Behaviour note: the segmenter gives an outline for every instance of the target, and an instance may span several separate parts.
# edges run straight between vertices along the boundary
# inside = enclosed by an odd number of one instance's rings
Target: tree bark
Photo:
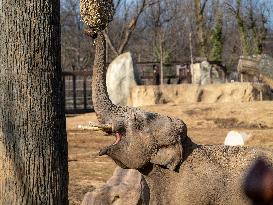
[[[67,143],[65,125],[63,86],[61,78],[61,61],[59,11],[59,0],[42,0],[37,1],[33,0],[0,0],[0,25],[1,29],[0,36],[0,99],[0,204],[6,205],[11,204],[19,205],[46,204],[68,204],[68,176]]]

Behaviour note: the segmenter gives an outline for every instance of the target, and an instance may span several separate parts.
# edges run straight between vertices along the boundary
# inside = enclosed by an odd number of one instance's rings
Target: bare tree
[[[0,155],[0,204],[6,205],[11,204],[22,205],[49,204],[68,204],[68,172],[67,145],[65,123],[64,101],[62,89],[61,66],[60,25],[59,0],[29,1],[24,0],[16,1],[0,0],[0,24],[2,29],[0,35],[0,46],[1,50],[0,61]]]
[[[164,71],[164,63],[170,60],[170,57],[175,50],[175,46],[177,42],[173,37],[175,32],[177,34],[176,28],[174,25],[175,20],[177,17],[178,1],[162,0],[157,0],[153,6],[149,8],[146,17],[145,15],[146,23],[148,28],[148,32],[152,33],[151,37],[151,41],[153,46],[153,53],[156,59],[160,61],[160,74],[161,79],[160,81],[163,85]]]
[[[254,1],[250,0],[248,8],[248,19],[249,23],[248,24],[248,29],[252,32],[253,38],[252,36],[252,41],[254,44],[253,48],[254,47],[252,52],[255,54],[262,54],[264,49],[264,45],[263,45],[267,35],[267,30],[266,25],[268,22],[268,20],[265,14],[265,7],[266,6],[262,5],[263,8],[259,7],[257,4],[257,2],[252,2]],[[256,6],[253,5],[256,4]]]
[[[194,0],[194,7],[195,9],[194,14],[195,12],[196,25],[197,43],[199,52],[199,56],[202,57],[206,57],[205,50],[205,43],[204,26],[205,25],[204,18],[204,13],[206,5],[208,1],[209,0],[203,0],[203,3],[202,0]]]
[[[136,28],[136,27],[141,15],[145,10],[145,9],[154,4],[154,2],[150,0],[141,0],[136,2],[134,8],[130,10],[129,4],[132,4],[132,2],[128,2],[125,0],[122,3],[122,0],[118,0],[116,3],[116,21],[114,20],[110,29],[114,26],[116,26],[116,22],[120,20],[117,13],[120,12],[119,6],[123,5],[123,16],[121,30],[122,31],[118,32],[119,41],[114,42],[113,39],[117,37],[116,34],[113,38],[114,33],[112,32],[109,36],[109,32],[104,31],[104,35],[106,39],[107,43],[114,54],[116,56],[117,56],[124,52],[125,49],[130,39],[132,34]]]
[[[239,14],[244,25],[239,29],[241,22],[236,20],[236,4],[237,0],[219,0],[219,6],[217,6],[217,1],[201,0],[197,1],[187,0],[160,0],[160,9],[158,9],[158,0],[146,0],[146,7],[142,10],[144,0],[131,1],[127,0],[115,0],[116,13],[113,21],[106,32],[106,39],[108,36],[108,61],[125,51],[130,50],[134,58],[140,61],[160,61],[164,62],[171,61],[186,61],[190,59],[189,38],[189,33],[192,33],[193,51],[193,56],[198,56],[209,57],[212,59],[220,59],[222,56],[222,62],[232,68],[237,64],[238,57],[242,54],[244,38],[250,48],[250,53],[257,53],[264,52],[265,44],[267,54],[271,44],[268,43],[270,38],[264,36],[268,36],[272,29],[273,25],[271,21],[273,12],[268,10],[272,7],[272,2],[265,0],[256,1],[254,0],[240,0],[242,3],[240,7]],[[94,47],[90,46],[89,40],[82,33],[84,27],[79,17],[79,2],[75,0],[62,0],[61,14],[62,32],[62,64],[65,69],[84,69],[92,67],[92,62],[94,58]],[[160,23],[156,25],[159,16]],[[213,42],[212,38],[219,40]],[[202,48],[200,55],[200,44]],[[231,4],[230,8],[226,3]],[[218,38],[221,33],[222,38]],[[251,10],[251,1],[253,2]]]
[[[62,66],[64,70],[69,70],[73,69],[82,70],[86,69],[91,66],[93,59],[93,49],[90,50],[90,45],[89,41],[83,33],[84,26],[82,22],[81,23],[81,18],[79,12],[79,1],[75,0],[66,0],[62,2],[61,11],[62,45]]]
[[[221,62],[222,60],[223,42],[223,14],[222,10],[220,6],[220,1],[218,0],[213,2],[213,16],[215,20],[212,33],[209,40],[210,40],[211,47],[210,50],[210,56],[208,60]]]

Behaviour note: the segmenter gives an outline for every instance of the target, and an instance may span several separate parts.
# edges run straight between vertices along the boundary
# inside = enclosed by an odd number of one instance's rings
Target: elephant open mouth
[[[122,138],[122,134],[118,132],[117,131],[115,135],[116,139],[116,141],[112,144],[114,145],[118,144],[121,140]]]
[[[108,146],[103,148],[103,149],[100,150],[99,155],[99,156],[106,155],[111,148],[112,147],[116,145],[121,141],[123,136],[122,135],[121,133],[117,132],[116,131],[115,138],[115,142],[112,144]]]

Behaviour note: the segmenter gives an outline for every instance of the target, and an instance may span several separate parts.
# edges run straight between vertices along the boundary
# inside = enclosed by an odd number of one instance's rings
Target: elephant
[[[241,185],[247,169],[250,167],[252,162],[259,157],[263,158],[272,166],[273,156],[271,151],[254,148],[245,147],[217,145],[201,145],[194,143],[187,134],[187,126],[182,120],[175,118],[166,116],[156,113],[146,112],[139,108],[135,108],[124,106],[119,106],[112,103],[107,93],[106,82],[105,39],[101,31],[99,32],[95,41],[96,51],[93,73],[92,84],[92,97],[93,103],[99,122],[103,124],[110,124],[116,137],[116,142],[100,150],[99,155],[107,155],[114,160],[117,165],[125,169],[136,169],[143,175],[147,183],[149,190],[149,204],[154,205],[166,204],[177,205],[181,204],[186,205],[190,204],[203,205],[209,204],[211,205],[252,204],[244,194]]]

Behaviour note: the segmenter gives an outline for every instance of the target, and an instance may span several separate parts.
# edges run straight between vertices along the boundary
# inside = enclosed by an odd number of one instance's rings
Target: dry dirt
[[[252,135],[251,139],[246,143],[250,146],[256,146],[273,149],[273,102],[265,102],[225,103],[206,104],[202,103],[174,105],[159,105],[143,107],[147,111],[157,112],[182,119],[188,125],[188,135],[196,142],[202,144],[222,144],[228,131],[233,130],[239,130]],[[85,193],[94,189],[107,181],[110,177],[116,165],[107,157],[98,157],[99,149],[113,142],[115,137],[105,135],[98,131],[83,131],[78,129],[78,125],[85,125],[92,121],[96,121],[96,117],[94,113],[82,114],[84,115],[67,116],[67,125],[69,149],[69,169],[70,177],[69,194],[70,204],[76,205],[80,203]]]

